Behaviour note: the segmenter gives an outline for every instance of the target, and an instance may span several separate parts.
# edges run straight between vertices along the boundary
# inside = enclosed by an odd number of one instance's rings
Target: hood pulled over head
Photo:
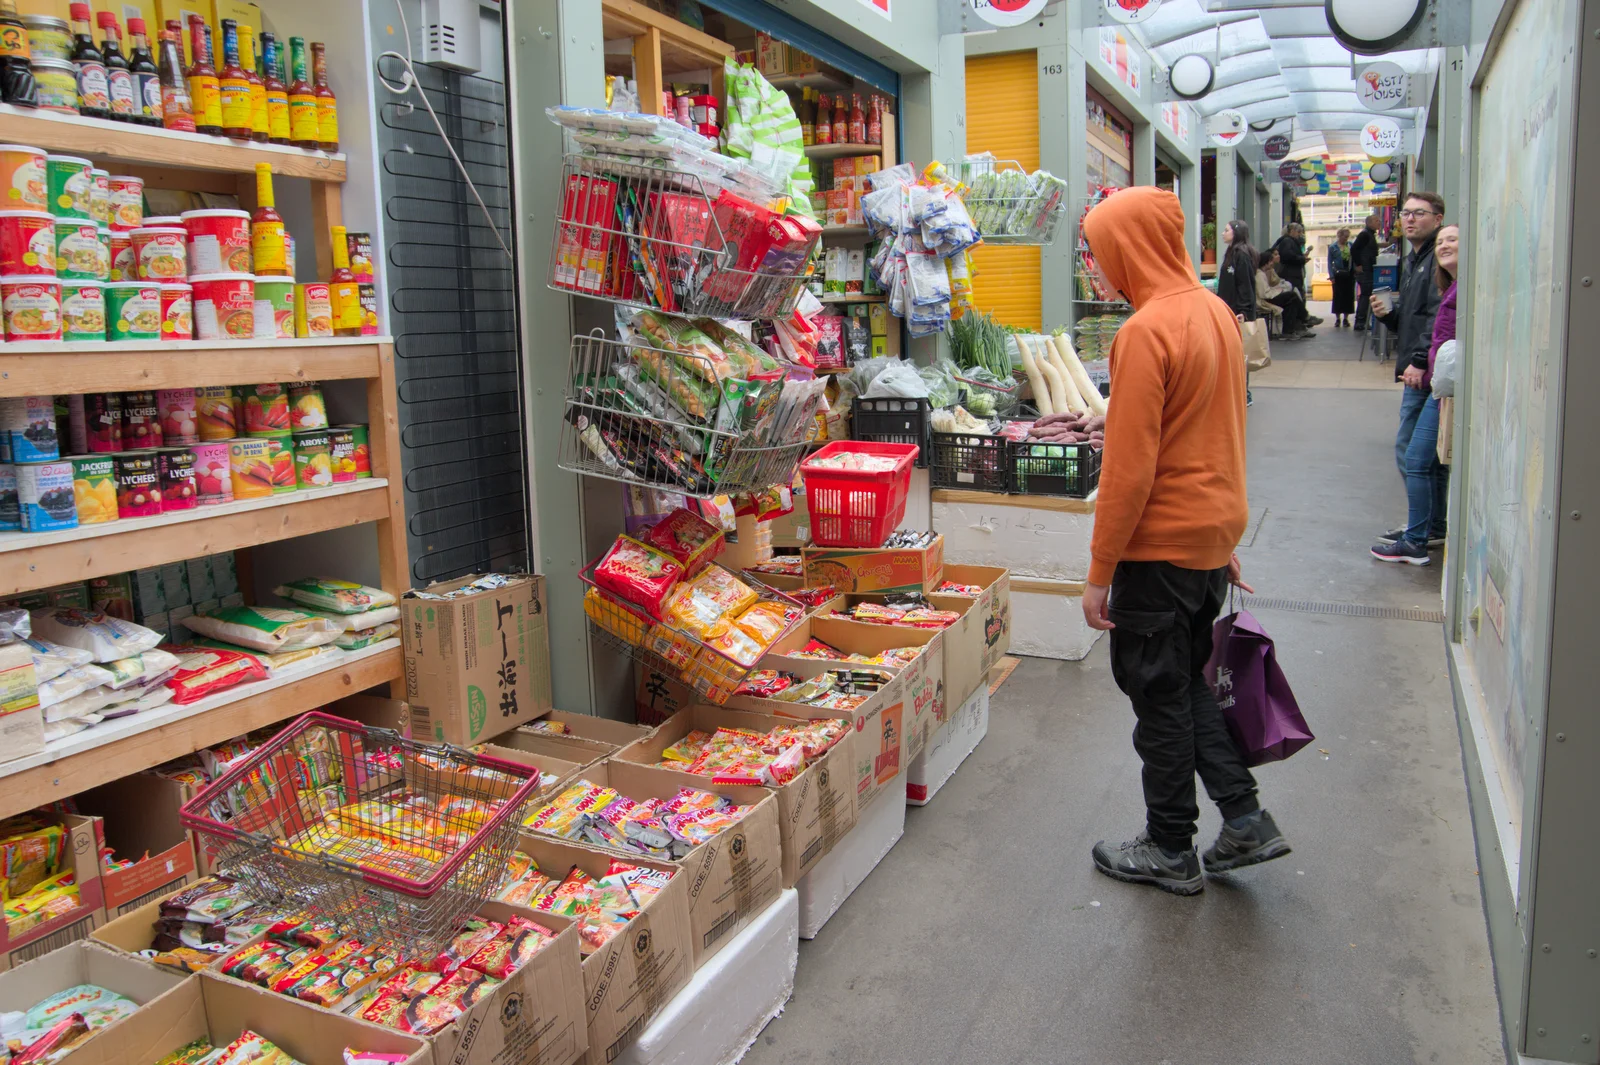
[[[1106,277],[1137,309],[1159,295],[1199,285],[1184,242],[1185,218],[1177,196],[1161,188],[1142,186],[1116,191],[1086,214],[1082,229],[1090,250]]]

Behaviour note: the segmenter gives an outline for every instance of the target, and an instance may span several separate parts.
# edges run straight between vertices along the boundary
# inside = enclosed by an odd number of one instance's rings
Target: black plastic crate
[[[1008,450],[1008,441],[999,436],[959,433],[930,432],[930,487],[1003,493],[1011,491],[1011,461]]]
[[[1062,496],[1077,498],[1087,497],[1098,485],[1102,454],[1088,443],[1054,443],[1034,441],[1015,441],[1008,444],[1010,460],[1011,491],[1022,494]]]
[[[928,468],[931,407],[928,398],[858,398],[853,399],[851,439],[862,441],[916,445],[919,449],[915,466]]]

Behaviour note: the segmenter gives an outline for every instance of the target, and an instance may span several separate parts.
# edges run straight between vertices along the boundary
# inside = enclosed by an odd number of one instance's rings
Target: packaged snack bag
[[[683,566],[673,557],[631,538],[625,536],[618,538],[594,570],[593,579],[598,586],[646,610],[652,617],[661,618],[662,603],[684,574]]]
[[[644,542],[674,557],[683,565],[686,575],[693,577],[723,551],[725,544],[722,532],[694,512],[679,508],[646,530],[643,537]]]
[[[395,605],[396,597],[381,589],[333,578],[319,577],[306,577],[275,587],[274,594],[301,605],[340,614],[356,614],[366,611]]]

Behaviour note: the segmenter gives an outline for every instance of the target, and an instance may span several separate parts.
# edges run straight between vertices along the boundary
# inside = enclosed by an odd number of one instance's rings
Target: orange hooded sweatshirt
[[[1119,560],[1166,561],[1183,568],[1201,570],[1225,567],[1247,524],[1245,441],[1246,376],[1239,327],[1228,306],[1198,283],[1184,245],[1184,216],[1177,196],[1151,186],[1117,191],[1088,213],[1082,232],[1107,279],[1128,298],[1135,312],[1117,333],[1110,353],[1111,383],[1102,471],[1096,506],[1088,581],[1108,586]]]

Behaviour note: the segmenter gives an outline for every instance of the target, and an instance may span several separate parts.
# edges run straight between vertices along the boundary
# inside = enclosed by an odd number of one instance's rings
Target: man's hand
[[[1387,311],[1386,303],[1383,298],[1377,295],[1374,295],[1369,298],[1369,306],[1372,313],[1380,319],[1386,315]]]
[[[1087,624],[1094,629],[1103,631],[1110,630],[1115,627],[1109,618],[1108,609],[1109,586],[1096,583],[1086,583],[1082,599],[1082,607]]]
[[[1231,555],[1227,568],[1227,578],[1229,583],[1250,594],[1254,594],[1254,588],[1243,581],[1240,561],[1236,553]]]
[[[1418,389],[1422,387],[1424,373],[1423,369],[1414,365],[1410,365],[1402,372],[1402,380],[1407,387]]]

